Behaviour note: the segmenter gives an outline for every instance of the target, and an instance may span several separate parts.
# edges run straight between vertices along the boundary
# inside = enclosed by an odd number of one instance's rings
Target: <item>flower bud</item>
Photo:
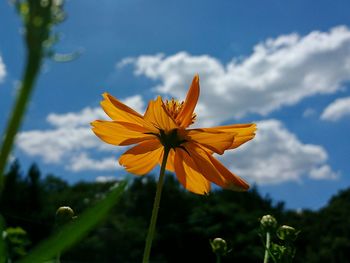
[[[290,226],[285,225],[278,227],[277,234],[278,238],[284,241],[290,242],[295,241],[296,238],[299,233],[299,231],[296,231],[296,229]]]
[[[212,249],[215,254],[221,255],[225,255],[227,252],[227,244],[225,240],[221,238],[216,238],[211,241],[210,242]]]
[[[66,206],[61,206],[63,207],[59,207],[56,212],[56,222],[58,225],[62,225],[67,223],[74,219],[74,212],[70,207]]]
[[[274,231],[277,227],[277,221],[273,216],[269,215],[264,215],[261,219],[260,221],[261,227],[265,232],[270,232]]]

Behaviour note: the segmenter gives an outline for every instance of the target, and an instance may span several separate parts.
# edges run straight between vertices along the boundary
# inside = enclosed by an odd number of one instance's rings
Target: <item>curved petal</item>
[[[127,171],[131,173],[139,175],[143,175],[148,173],[157,165],[163,154],[163,147],[160,143],[158,139],[152,139],[154,140],[149,140],[141,143],[126,151],[119,159],[120,165],[124,166]]]
[[[209,193],[211,187],[209,182],[202,174],[197,166],[193,161],[187,152],[180,148],[176,148],[175,153],[174,166],[176,175],[181,184],[188,190],[194,193],[199,194],[205,194]]]
[[[199,76],[196,74],[193,79],[192,83],[188,92],[183,106],[181,110],[176,118],[176,122],[178,123],[180,127],[184,127],[185,128],[189,126],[192,122],[192,118],[199,96],[200,89],[199,86]]]
[[[146,128],[150,130],[151,131],[157,132],[157,128],[156,130],[151,123],[146,122],[143,118],[143,116],[117,99],[111,95],[107,93],[104,93],[103,96],[104,100],[100,102],[103,109],[109,117],[113,120],[122,122],[133,123]]]
[[[187,136],[189,139],[189,141],[193,141],[198,143],[206,148],[207,148],[214,152],[219,154],[223,154],[225,150],[227,150],[233,143],[235,138],[233,134],[217,131],[211,130],[210,132],[200,129],[190,129],[192,130],[187,130]]]
[[[129,145],[141,142],[142,141],[155,138],[155,135],[145,134],[148,130],[140,126],[134,124],[128,123],[119,122],[111,121],[102,121],[98,120],[91,123],[93,132],[102,140],[109,144],[116,145]]]
[[[232,173],[220,162],[217,159],[210,155],[208,155],[209,158],[211,162],[216,168],[218,171],[227,181],[228,182],[225,188],[228,189],[235,191],[247,191],[250,187],[248,183],[238,176]]]
[[[167,112],[164,108],[164,105],[161,97],[159,95],[156,100],[152,100],[150,101],[144,116],[144,119],[152,124],[159,129],[166,131],[166,132],[171,130],[174,129],[178,128],[178,127],[175,122],[172,118]]]
[[[249,189],[249,185],[242,179],[232,173],[226,168],[216,159],[212,155],[202,148],[194,143],[188,143],[186,148],[193,160],[196,165],[205,178],[214,183],[226,189],[238,191],[245,191]]]
[[[256,124],[252,123],[248,124],[236,124],[224,126],[220,126],[209,128],[204,128],[200,129],[203,131],[210,132],[220,132],[229,133],[233,135],[235,136],[231,145],[228,149],[232,149],[236,148],[242,144],[254,138],[256,129],[257,129]]]

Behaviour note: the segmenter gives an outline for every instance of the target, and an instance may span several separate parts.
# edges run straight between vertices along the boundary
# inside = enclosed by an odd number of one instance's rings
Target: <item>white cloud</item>
[[[344,97],[346,98],[341,98],[337,99],[329,105],[326,108],[323,112],[321,116],[322,121],[323,120],[332,121],[337,121],[345,117],[349,117],[350,115],[350,97]]]
[[[98,176],[95,178],[95,182],[99,183],[114,182],[118,181],[118,179],[114,176]]]
[[[58,127],[72,127],[87,126],[91,122],[97,119],[108,119],[108,116],[104,112],[101,107],[91,108],[92,107],[87,107],[78,112],[70,112],[62,114],[51,113],[47,117],[47,121],[52,125]],[[144,108],[145,108],[145,104],[140,95],[135,95],[122,100],[125,104],[139,112],[143,112]]]
[[[336,179],[339,175],[339,173],[334,173],[329,165],[323,165],[318,168],[312,170],[310,173],[310,178],[317,179]]]
[[[94,148],[99,149],[101,143],[92,132],[90,128],[86,127],[72,128],[62,128],[47,130],[35,130],[22,132],[18,134],[16,142],[17,142],[17,147],[30,156],[41,156],[46,163],[59,163],[63,162],[64,157],[70,157],[75,154],[85,150]]]
[[[91,108],[87,107],[78,112],[71,112],[64,114],[58,114],[52,113],[47,116],[47,122],[54,126],[52,129],[42,130],[33,130],[21,132],[17,135],[16,142],[17,147],[28,155],[41,157],[45,163],[65,164],[66,169],[76,172],[86,170],[96,170],[100,171],[105,170],[115,170],[118,166],[116,153],[125,148],[117,147],[104,143],[94,135],[90,127],[90,122],[99,119],[107,119],[106,114],[99,108]],[[137,95],[122,100],[126,104],[143,112],[144,104],[141,96]],[[94,150],[102,153],[105,152],[114,157],[95,160],[89,157],[88,152]]]
[[[67,167],[67,169],[75,172],[84,171],[114,171],[122,168],[119,164],[116,157],[109,157],[98,160],[93,159],[89,157],[87,153],[82,153],[73,157],[71,162]]]
[[[123,60],[119,65],[121,67],[130,63],[134,65],[136,74],[142,74],[161,83],[154,88],[158,92],[180,98],[184,98],[193,75],[199,72],[201,79],[201,97],[196,109],[201,126],[218,124],[233,118],[239,118],[250,113],[265,115],[283,106],[292,105],[309,96],[335,92],[342,88],[342,83],[350,79],[350,31],[345,27],[337,27],[328,32],[315,31],[303,37],[293,34],[270,39],[255,46],[252,54],[245,59],[232,61],[225,65],[209,55],[195,56],[182,52],[167,57],[163,55],[143,56]],[[326,150],[322,146],[303,143],[278,120],[266,120],[258,123],[258,131],[255,139],[234,151],[228,152],[221,158],[232,171],[254,182],[261,184],[278,183],[291,180],[298,181],[304,176],[316,179],[333,179],[337,175],[327,163],[328,157]],[[91,120],[104,118],[101,109],[88,107],[79,112],[63,114],[50,114],[46,120],[55,127],[51,130],[22,132],[18,137],[18,147],[28,154],[40,156],[48,162],[65,163],[67,168],[73,171],[94,170],[115,170],[117,166],[116,156],[96,160],[90,157],[89,150],[116,152],[121,147],[113,147],[101,142],[92,133],[88,125]],[[141,113],[145,104],[140,96],[134,96],[130,101],[132,108],[138,107]]]
[[[106,115],[102,109],[100,108],[95,108],[87,107],[78,112],[69,112],[64,114],[50,113],[47,117],[47,122],[54,126],[59,127],[72,128],[82,126],[86,126],[89,122],[90,124],[93,120],[100,119],[106,119]]]
[[[316,110],[312,108],[307,108],[303,113],[303,117],[305,118],[309,118],[315,116],[316,114]]]
[[[286,129],[280,121],[276,120],[266,120],[258,122],[258,130],[256,138],[243,146],[233,151],[229,151],[220,157],[227,167],[237,174],[247,179],[251,182],[262,184],[278,183],[292,180],[297,181],[301,180],[302,176],[308,176],[313,179],[335,179],[337,175],[327,163],[328,155],[323,147],[316,145],[304,144],[298,140],[296,136]],[[123,147],[116,147],[103,143],[92,133],[88,127],[65,128],[61,127],[53,130],[41,131],[30,131],[20,133],[17,140],[17,146],[29,155],[42,157],[44,161],[51,163],[64,164],[66,169],[74,172],[89,171],[115,171],[121,168],[118,163],[117,159]],[[89,154],[91,150],[96,150],[102,154],[104,150],[109,157],[91,158]]]
[[[1,55],[0,57],[0,83],[3,81],[6,75],[6,71],[5,64],[4,65]]]
[[[322,146],[309,144],[304,144],[279,121],[274,119],[257,122],[258,128],[256,138],[234,151],[226,152],[221,158],[224,163],[235,173],[247,179],[251,182],[255,182],[259,184],[269,184],[280,183],[286,181],[300,181],[303,176],[307,176],[313,179],[331,179],[336,178],[336,174],[327,164],[328,155],[326,151]]]
[[[269,39],[255,46],[251,55],[243,59],[234,59],[225,65],[213,57],[208,55],[194,56],[182,51],[169,57],[161,54],[153,55],[145,55],[134,58],[127,58],[119,63],[119,67],[129,64],[135,65],[135,75],[144,75],[161,83],[155,87],[156,91],[182,99],[185,95],[194,73],[199,73],[201,80],[201,96],[197,111],[201,123],[209,125],[217,122],[219,123],[233,117],[239,118],[249,113],[256,113],[265,115],[284,106],[293,105],[305,98],[319,94],[333,93],[341,89],[344,82],[350,80],[350,30],[346,27],[340,26],[332,29],[328,32],[314,31],[303,37],[297,34],[283,35],[273,39]],[[204,110],[210,107],[210,111]]]

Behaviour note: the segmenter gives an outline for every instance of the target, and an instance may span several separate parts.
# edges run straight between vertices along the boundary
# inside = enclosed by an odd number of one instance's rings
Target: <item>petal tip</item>
[[[227,189],[234,191],[241,192],[245,192],[249,190],[250,186],[246,182],[242,181],[242,182],[239,183],[241,184],[235,184],[233,183],[228,185],[226,188]]]

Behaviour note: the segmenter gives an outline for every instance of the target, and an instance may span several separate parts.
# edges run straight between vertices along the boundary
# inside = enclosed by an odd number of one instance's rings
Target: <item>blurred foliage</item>
[[[20,227],[9,227],[4,231],[3,235],[7,248],[8,257],[13,260],[16,260],[26,255],[26,248],[30,243],[26,231],[24,230]]]
[[[208,241],[219,236],[226,240],[229,253],[222,258],[222,262],[262,262],[264,250],[259,237],[259,219],[266,214],[271,214],[282,224],[292,225],[302,231],[295,242],[296,252],[294,262],[349,262],[348,253],[350,246],[350,189],[341,192],[332,198],[327,206],[318,211],[306,211],[298,212],[285,209],[283,203],[276,203],[267,197],[261,197],[256,187],[246,193],[238,193],[225,190],[217,190],[206,196],[194,195],[184,190],[173,176],[167,175],[163,191],[154,243],[151,256],[152,262],[215,262],[215,256]],[[56,209],[61,206],[71,206],[78,215],[105,196],[113,182],[104,183],[82,182],[72,185],[53,175],[41,176],[40,171],[34,163],[27,172],[23,173],[17,160],[11,166],[5,177],[4,191],[0,201],[0,208],[8,227],[20,227],[27,232],[31,248],[54,231]],[[138,262],[142,259],[144,244],[155,192],[156,184],[152,176],[137,177],[128,187],[121,199],[106,219],[78,244],[60,257],[62,262]]]

